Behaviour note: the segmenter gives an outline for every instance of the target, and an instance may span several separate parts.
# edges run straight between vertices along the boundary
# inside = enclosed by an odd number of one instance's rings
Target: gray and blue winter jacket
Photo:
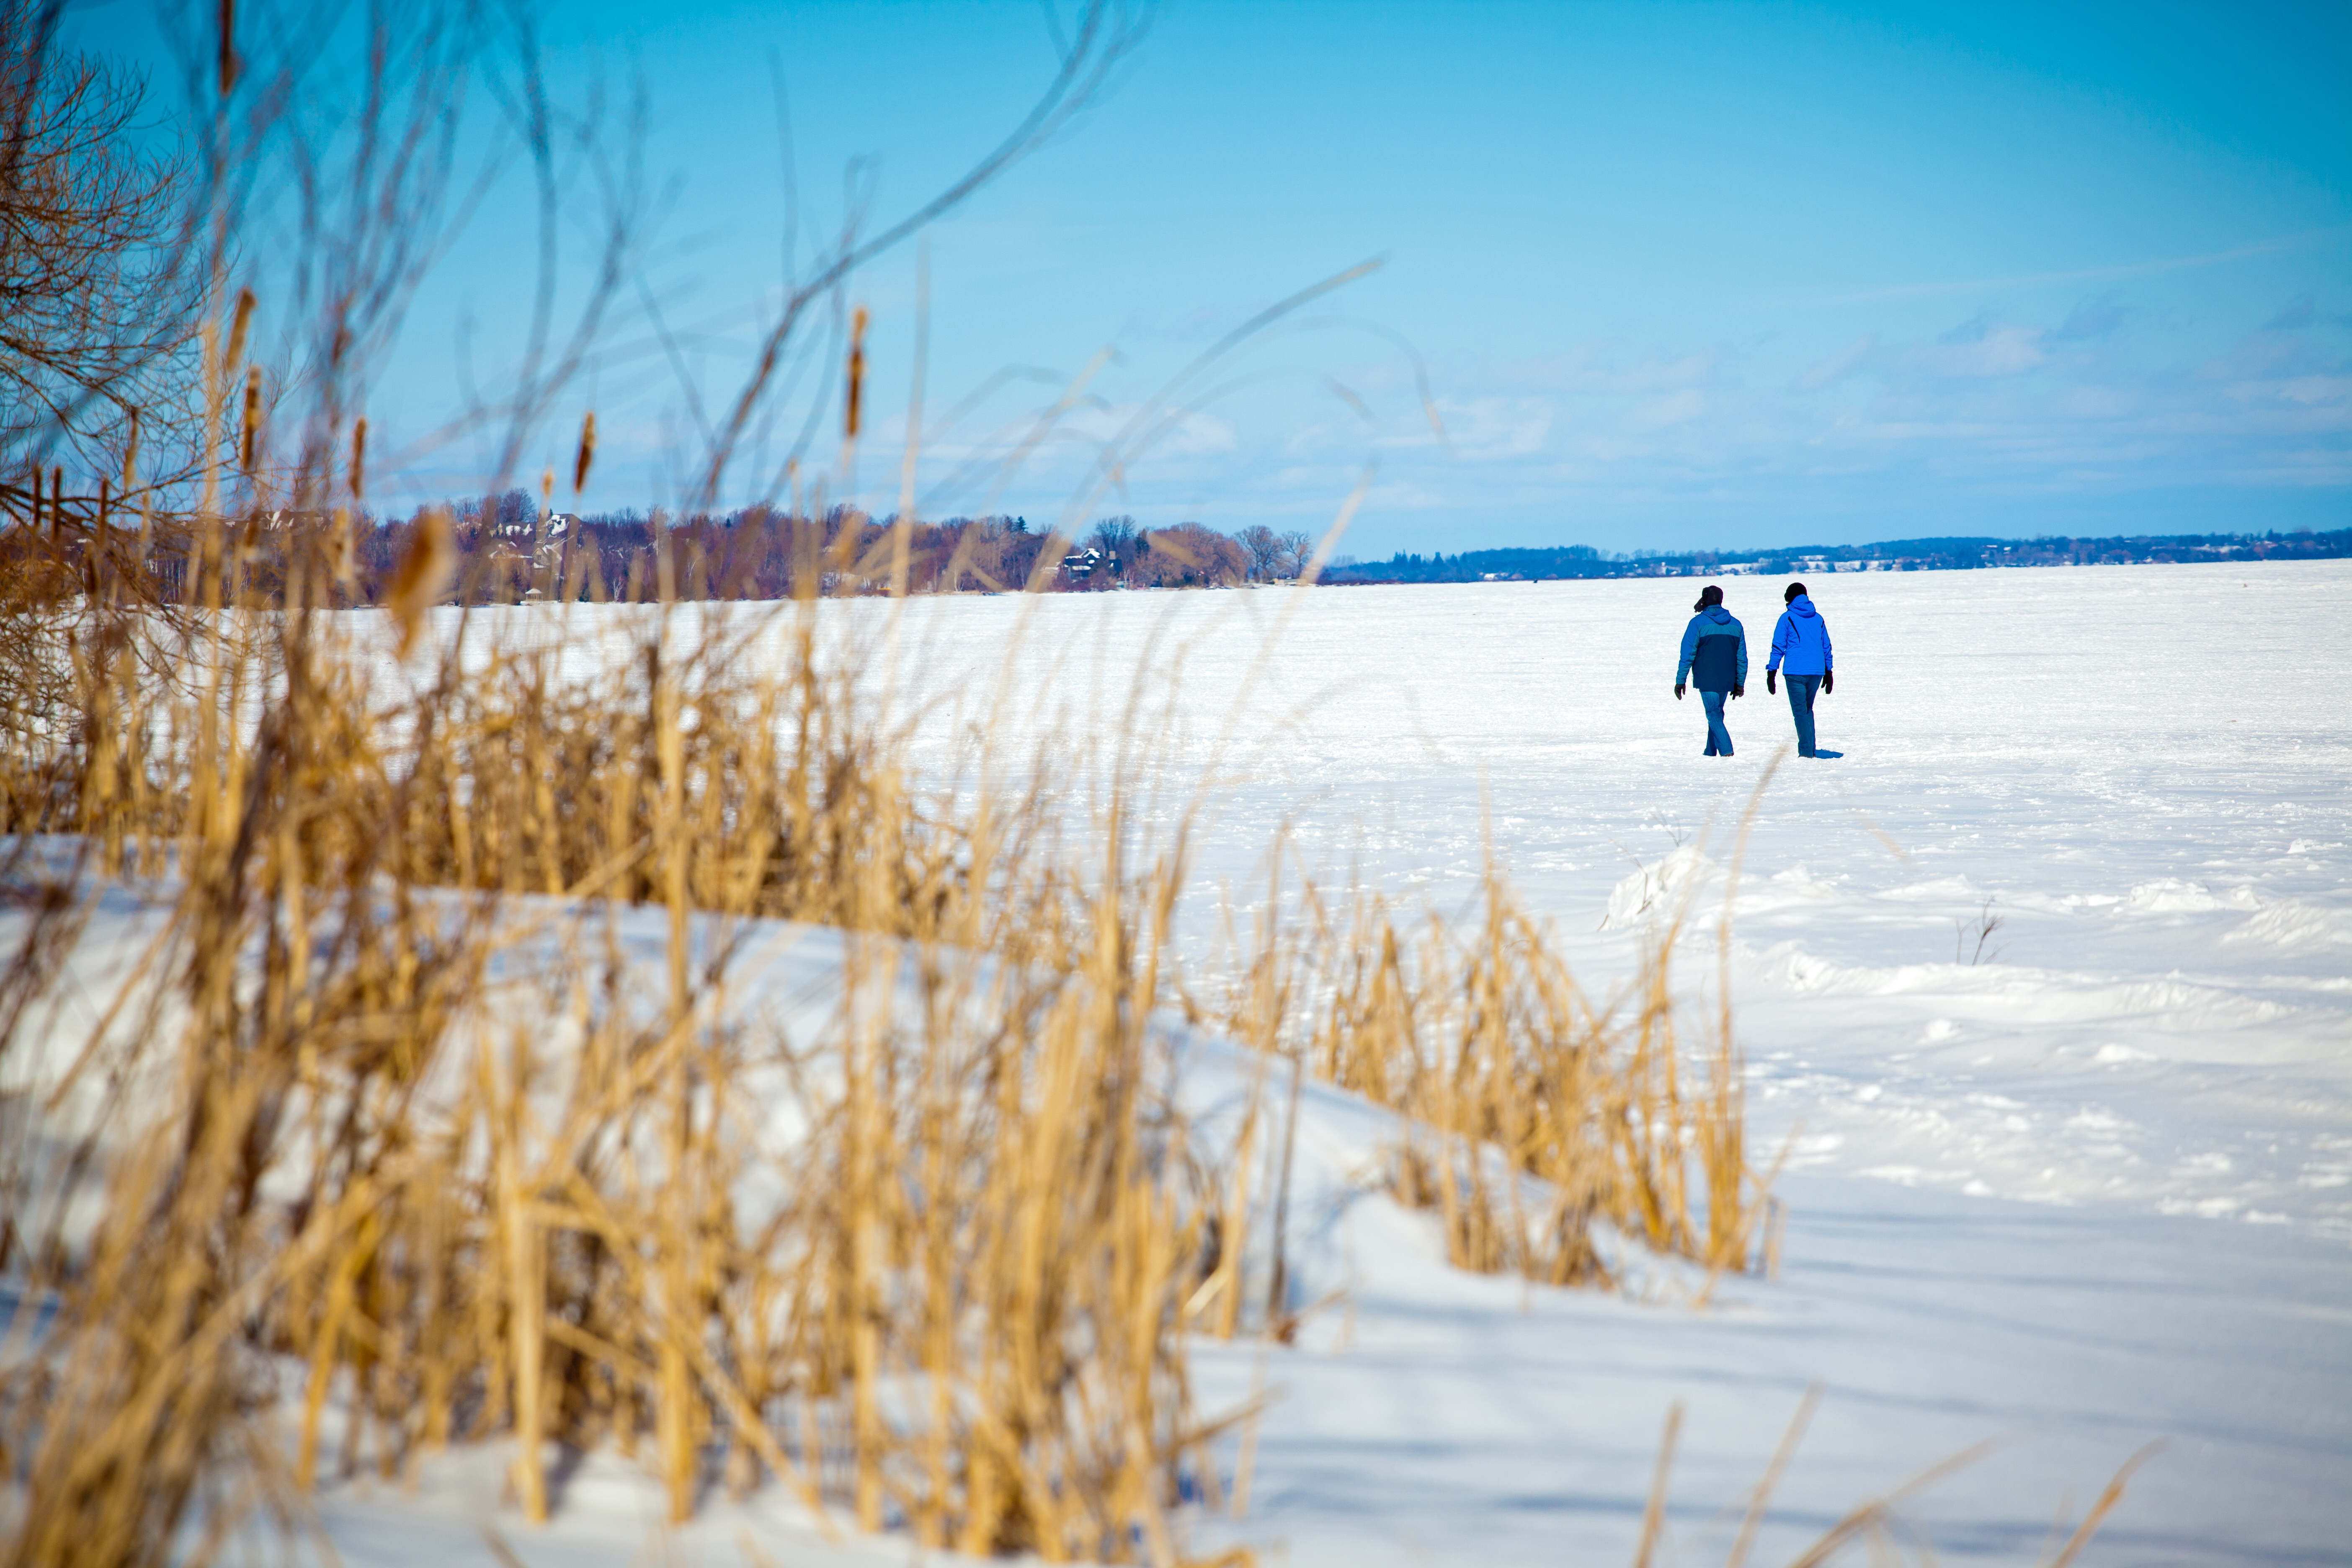
[[[1787,674],[1814,676],[1824,674],[1833,668],[1832,650],[1825,621],[1812,606],[1808,595],[1800,595],[1791,602],[1776,625],[1767,671],[1786,670]]]
[[[1700,691],[1725,691],[1745,685],[1748,663],[1743,626],[1719,604],[1693,616],[1683,637],[1675,685],[1695,684]]]

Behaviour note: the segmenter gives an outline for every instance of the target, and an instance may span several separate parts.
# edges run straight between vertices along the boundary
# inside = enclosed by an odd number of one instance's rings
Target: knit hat
[[[1807,595],[1809,592],[1802,582],[1791,582],[1784,592],[1784,604],[1791,602],[1797,597]]]
[[[1724,595],[1721,587],[1717,584],[1710,583],[1703,588],[1699,598],[1694,605],[1694,611],[1701,611],[1710,606],[1719,605],[1723,602]]]

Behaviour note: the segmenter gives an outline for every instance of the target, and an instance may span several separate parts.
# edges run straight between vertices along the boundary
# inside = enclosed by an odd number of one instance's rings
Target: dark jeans
[[[1812,705],[1822,679],[1820,675],[1800,675],[1783,672],[1783,676],[1796,729],[1800,756],[1811,757],[1816,754],[1816,734],[1812,713]]]
[[[1727,693],[1724,691],[1711,691],[1701,689],[1700,694],[1706,713],[1708,731],[1708,742],[1704,755],[1734,755],[1732,742],[1724,721],[1725,708]]]

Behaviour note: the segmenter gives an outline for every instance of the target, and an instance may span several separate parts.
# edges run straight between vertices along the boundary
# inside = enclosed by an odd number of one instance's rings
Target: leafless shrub
[[[169,432],[193,414],[197,386],[189,342],[200,289],[176,240],[190,212],[194,167],[185,146],[146,151],[138,134],[148,106],[145,84],[125,68],[58,52],[55,37],[64,7],[39,0],[0,0],[0,450],[12,458],[13,479],[62,458],[110,474],[124,471],[135,420],[143,410],[151,462]]]
[[[1956,930],[1955,963],[1972,966],[1997,962],[2006,944],[1986,951],[1990,939],[2005,925],[2005,917],[1992,915],[1990,910],[1994,899],[1989,896],[1981,905],[1979,915],[1973,921],[1953,921]]]

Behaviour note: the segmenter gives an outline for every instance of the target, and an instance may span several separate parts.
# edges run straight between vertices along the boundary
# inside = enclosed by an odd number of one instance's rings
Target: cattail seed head
[[[250,287],[241,289],[234,316],[226,353],[222,363],[222,374],[232,374],[242,360],[251,320],[257,301]]]
[[[364,468],[366,452],[367,421],[363,416],[354,423],[350,468],[350,485],[352,496],[355,499],[362,498],[364,488]]]
[[[217,75],[219,92],[225,98],[232,92],[241,70],[241,62],[234,47],[235,16],[235,0],[220,0],[218,11],[218,41]]]
[[[128,411],[128,425],[121,488],[127,500],[135,488],[137,458],[139,453],[140,418],[138,410],[134,408]]]
[[[847,382],[845,434],[853,441],[859,434],[861,423],[863,383],[865,374],[865,353],[863,342],[868,322],[868,310],[861,305],[854,311],[847,370]]]
[[[442,592],[455,560],[455,550],[449,516],[446,509],[436,507],[420,513],[413,539],[395,570],[385,601],[398,629],[397,657],[405,659],[413,647],[425,613]]]
[[[583,490],[595,454],[596,441],[595,416],[592,409],[584,416],[575,461],[573,489],[576,499]]]
[[[258,365],[248,370],[244,400],[240,447],[240,466],[249,477],[256,465],[261,400],[261,373]]]
[[[551,467],[543,471],[541,489],[542,511],[551,510],[551,498],[556,480],[555,470]]]

